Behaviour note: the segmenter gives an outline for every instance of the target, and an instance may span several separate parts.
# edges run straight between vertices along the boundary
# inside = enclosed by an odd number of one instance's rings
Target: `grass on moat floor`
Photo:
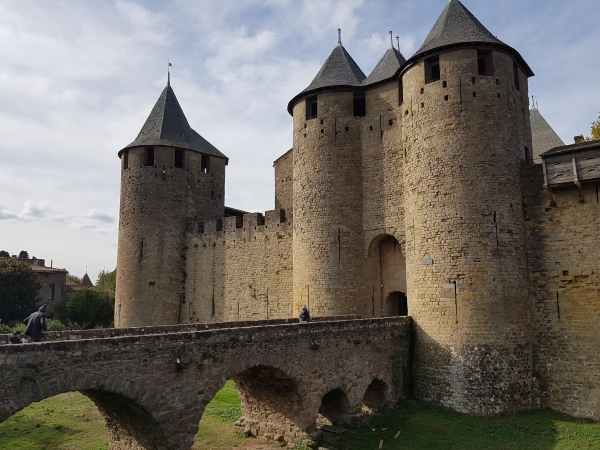
[[[368,427],[348,431],[341,435],[327,435],[328,439],[335,436],[335,440],[324,445],[333,450],[357,450],[378,449],[380,439],[383,439],[383,449],[457,449],[539,450],[554,449],[561,450],[600,449],[600,424],[589,421],[576,419],[551,411],[537,411],[508,416],[478,418],[460,414],[441,408],[414,402],[406,402],[393,410],[384,412],[371,418]],[[94,404],[77,391],[56,396],[34,404],[17,413],[0,425],[0,449],[55,450],[106,450],[108,446],[104,421]],[[243,437],[236,433],[232,424],[241,416],[240,401],[233,382],[229,381],[206,408],[193,449],[278,449],[278,444]],[[397,431],[401,431],[399,438],[393,439]]]

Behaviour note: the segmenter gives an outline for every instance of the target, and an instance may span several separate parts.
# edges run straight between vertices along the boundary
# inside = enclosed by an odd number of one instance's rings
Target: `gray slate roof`
[[[120,151],[133,147],[144,146],[166,146],[192,150],[205,154],[227,159],[227,157],[195,131],[190,126],[170,84],[167,84],[153,108],[149,116],[135,140]]]
[[[332,52],[308,87],[304,89],[301,93],[305,93],[317,89],[336,86],[360,86],[362,82],[366,77],[360,68],[342,45],[337,45]]]
[[[415,61],[421,55],[439,48],[451,46],[459,44],[485,44],[493,46],[500,46],[511,52],[521,64],[527,76],[533,76],[533,73],[527,64],[518,52],[492,35],[478,19],[458,0],[450,0],[446,6],[422,45],[416,53],[408,60]]]
[[[534,158],[538,158],[540,154],[556,147],[564,146],[565,144],[540,113],[537,108],[532,108],[530,111],[530,116],[533,150],[533,154]]]
[[[406,60],[399,50],[391,46],[390,46],[368,77],[363,81],[362,85],[370,85],[394,77],[399,69]]]

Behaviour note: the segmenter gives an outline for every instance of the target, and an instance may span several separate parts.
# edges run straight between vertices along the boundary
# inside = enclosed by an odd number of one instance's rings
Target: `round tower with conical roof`
[[[358,293],[362,287],[362,191],[360,130],[356,117],[356,108],[364,110],[364,96],[359,95],[364,74],[339,41],[310,85],[290,101],[287,109],[293,116],[293,268],[293,300],[295,310],[306,304],[314,315],[338,315],[358,312],[361,307]]]
[[[415,393],[420,398],[441,403],[459,411],[486,414],[523,409],[531,406],[532,361],[524,225],[520,179],[520,169],[531,149],[528,103],[527,80],[533,73],[518,52],[496,38],[457,0],[450,0],[418,52],[407,61],[402,70],[403,102],[404,197],[406,230],[408,305],[416,330],[416,341],[414,369]]]
[[[123,327],[173,324],[180,323],[182,306],[185,301],[185,285],[187,275],[185,271],[186,235],[201,220],[212,220],[222,218],[224,213],[224,191],[227,157],[191,128],[169,83],[168,82],[136,139],[119,152],[121,163],[121,187],[115,313],[115,327]]]

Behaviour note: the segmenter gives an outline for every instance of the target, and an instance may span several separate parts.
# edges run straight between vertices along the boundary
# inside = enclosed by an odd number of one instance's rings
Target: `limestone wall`
[[[291,212],[293,208],[293,149],[290,149],[276,160],[273,165],[275,174],[275,209],[282,209]]]
[[[121,193],[117,263],[119,268],[117,272],[115,314],[115,325],[119,327],[157,325],[179,323],[186,281],[185,261],[186,229],[193,226],[199,218],[213,218],[222,217],[224,204],[225,159],[210,157],[210,171],[204,174],[201,168],[201,153],[185,150],[184,168],[174,168],[175,149],[168,147],[154,147],[154,165],[145,166],[145,147],[127,149],[127,168],[122,157]]]
[[[531,148],[527,102],[527,79],[521,75],[519,92],[515,87],[512,58],[504,53],[493,51],[494,76],[478,76],[476,49],[466,49],[439,54],[441,80],[425,83],[425,61],[418,62],[403,74],[404,98],[403,113],[404,179],[408,304],[410,315],[414,318],[417,337],[415,351],[415,393],[420,398],[446,405],[458,411],[487,414],[530,408],[531,370],[530,313],[527,298],[527,277],[521,188],[519,178],[524,146]]]
[[[182,322],[210,322],[240,320],[260,320],[293,317],[297,315],[292,306],[292,217],[281,209],[266,212],[264,217],[259,213],[247,214],[242,218],[232,217],[225,218],[222,230],[217,230],[217,223],[213,221],[203,221],[203,232],[188,234],[186,261],[187,282],[186,287],[186,303],[183,309]]]
[[[600,419],[600,240],[600,207],[597,183],[584,184],[582,190],[583,204],[579,200],[579,193],[576,186],[550,191],[543,189],[543,176],[541,164],[523,169],[524,200],[528,237],[528,252],[530,272],[530,286],[529,295],[534,314],[534,368],[541,392],[541,405],[573,415]]]

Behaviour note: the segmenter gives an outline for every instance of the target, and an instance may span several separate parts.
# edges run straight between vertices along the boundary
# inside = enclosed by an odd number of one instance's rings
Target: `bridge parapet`
[[[203,330],[175,327],[171,332],[159,327],[145,327],[145,334],[125,335],[0,346],[0,422],[31,403],[67,391],[81,391],[93,400],[106,419],[111,450],[155,449],[176,450],[191,448],[205,406],[229,378],[235,381],[241,394],[243,415],[237,426],[251,434],[286,442],[314,444],[314,436],[309,436],[319,412],[339,410],[338,405],[323,405],[327,398],[343,399],[342,407],[350,409],[362,404],[373,384],[385,387],[378,390],[379,398],[391,403],[407,395],[410,360],[411,319],[406,317],[376,319],[342,320],[324,322],[275,324],[270,320],[266,327],[250,321],[247,326],[233,327],[229,324]],[[326,395],[335,391],[335,396]]]

